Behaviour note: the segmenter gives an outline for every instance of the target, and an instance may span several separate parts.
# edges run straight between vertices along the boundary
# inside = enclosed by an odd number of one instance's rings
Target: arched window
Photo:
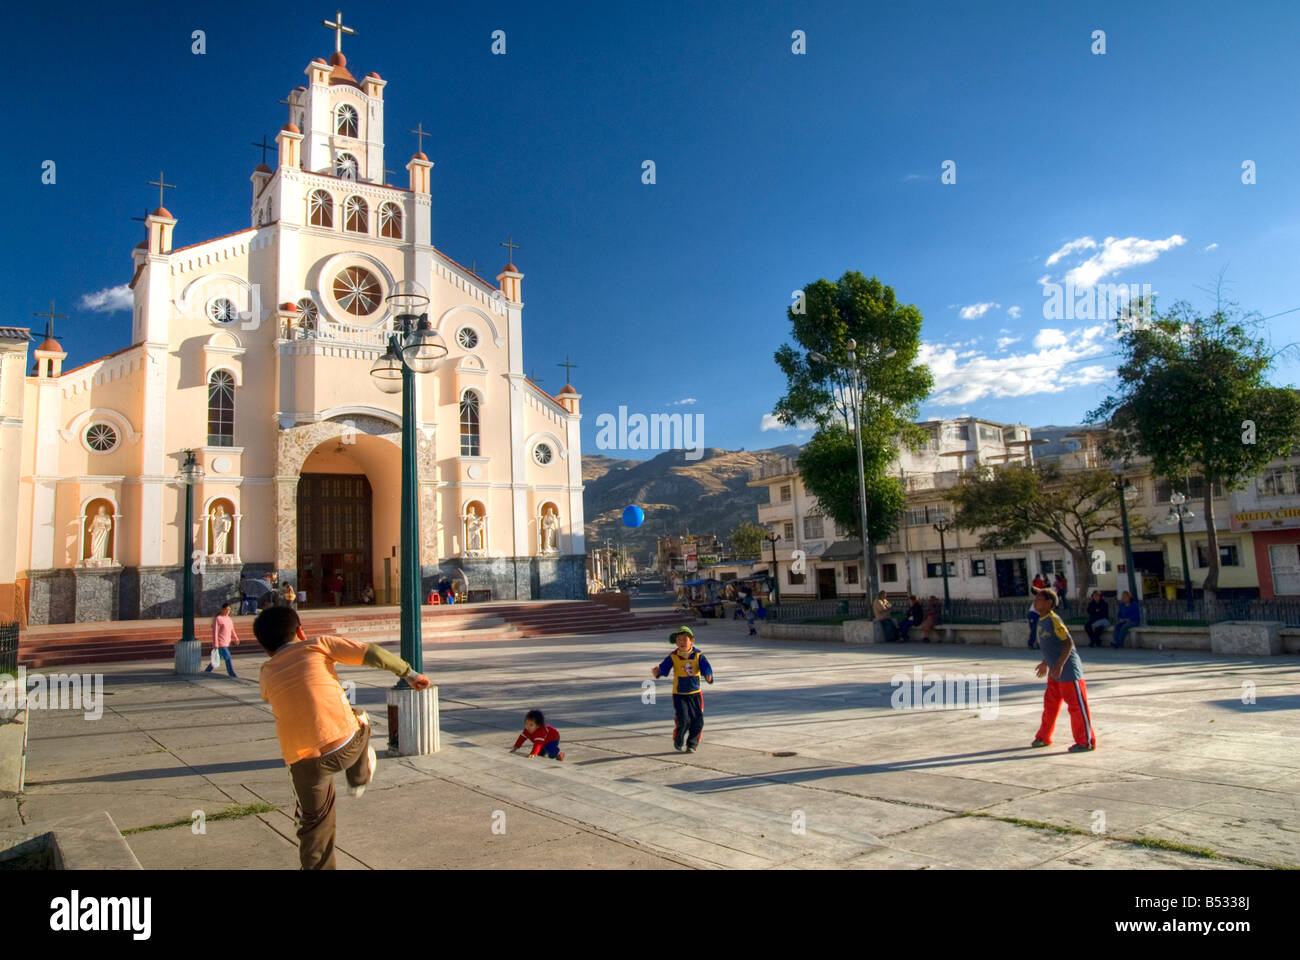
[[[336,111],[335,134],[351,138],[358,138],[358,114],[356,108],[348,104],[341,104]]]
[[[478,456],[480,452],[480,402],[477,394],[467,390],[463,395],[460,405],[460,424],[461,456]]]
[[[315,190],[308,197],[309,209],[309,222],[313,225],[327,227],[333,227],[333,203],[331,195],[323,190]]]
[[[234,376],[227,370],[215,370],[209,378],[208,422],[208,446],[233,446],[234,404]]]
[[[318,308],[313,298],[308,296],[300,299],[296,304],[300,313],[300,319],[299,326],[305,336],[315,336],[318,328],[319,316]]]
[[[344,229],[351,232],[368,233],[368,206],[362,198],[355,196],[350,196],[345,199],[343,206],[344,218]]]
[[[349,153],[342,152],[337,155],[335,163],[335,175],[341,178],[349,180],[356,180],[358,176],[359,166],[356,157]]]
[[[387,202],[382,204],[379,209],[379,220],[380,236],[389,238],[402,239],[402,211],[395,203]]]

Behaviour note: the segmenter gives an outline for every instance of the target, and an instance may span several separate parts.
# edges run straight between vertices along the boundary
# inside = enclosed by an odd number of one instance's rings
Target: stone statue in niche
[[[113,524],[112,518],[109,514],[107,507],[101,504],[96,514],[90,523],[90,555],[85,563],[95,566],[109,565],[113,562],[109,554],[109,545]]]
[[[472,552],[482,552],[485,548],[485,517],[479,515],[475,508],[472,504],[467,510],[466,519],[466,537],[467,549]]]
[[[548,505],[540,520],[540,553],[548,554],[557,552],[557,544],[559,528],[559,522],[557,514],[553,506]]]
[[[214,556],[226,555],[230,552],[228,547],[229,535],[233,525],[232,519],[225,511],[221,504],[217,504],[214,508],[211,518],[211,547],[210,554]]]

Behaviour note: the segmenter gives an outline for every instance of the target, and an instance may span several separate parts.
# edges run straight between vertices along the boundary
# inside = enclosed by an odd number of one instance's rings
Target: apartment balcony
[[[786,478],[793,478],[797,476],[798,472],[796,463],[792,458],[786,457],[774,461],[764,462],[750,472],[750,484],[754,485],[762,482]]]
[[[794,520],[794,505],[793,501],[783,503],[773,504],[761,504],[758,508],[758,524],[768,524]]]

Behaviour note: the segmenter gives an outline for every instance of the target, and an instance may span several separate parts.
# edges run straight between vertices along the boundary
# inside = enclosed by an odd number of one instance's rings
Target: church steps
[[[421,637],[427,643],[516,640],[530,637],[627,632],[697,623],[696,619],[671,612],[634,615],[591,601],[500,601],[472,606],[426,606],[421,609]],[[52,625],[29,628],[20,635],[19,663],[31,669],[68,665],[170,658],[181,630],[181,620]],[[400,634],[400,614],[397,608],[302,611],[303,625],[309,635],[337,634],[396,648]],[[262,652],[252,635],[252,616],[232,618],[244,643],[230,649],[235,657]],[[196,624],[206,659],[212,646],[206,639],[207,618]]]

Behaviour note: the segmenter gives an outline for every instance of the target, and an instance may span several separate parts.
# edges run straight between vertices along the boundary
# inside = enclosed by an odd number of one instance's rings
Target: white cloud
[[[1022,311],[1020,306],[1013,306],[1007,309],[1007,315],[1012,319],[1019,319]]]
[[[1130,268],[1154,261],[1164,252],[1186,243],[1186,238],[1176,234],[1162,240],[1148,240],[1136,237],[1123,238],[1107,237],[1098,252],[1067,272],[1064,280],[1077,288],[1090,288],[1106,277]],[[1081,242],[1076,240],[1073,244],[1068,244],[1047,260],[1050,266],[1064,250]]]
[[[761,432],[772,430],[785,432],[792,430],[807,431],[815,429],[816,425],[813,421],[797,421],[793,427],[781,423],[774,414],[767,413],[762,416],[760,427]]]
[[[680,400],[672,402],[670,405],[687,405],[694,404],[698,401],[694,398],[685,398]]]
[[[83,295],[79,305],[80,309],[102,312],[130,311],[133,307],[133,293],[126,283],[115,287],[106,288],[96,292]]]
[[[963,307],[960,312],[960,318],[964,320],[971,320],[978,319],[990,310],[1001,305],[993,302],[983,302]]]
[[[1107,322],[1068,331],[1043,329],[1035,336],[1032,353],[963,356],[952,348],[923,343],[917,361],[929,365],[936,385],[928,402],[945,407],[965,407],[987,397],[1002,398],[1059,393],[1070,388],[1104,382],[1115,372],[1101,363],[1077,364],[1080,360],[1108,353],[1112,348],[1113,326]]]
[[[1005,350],[1006,347],[1014,343],[1019,342],[1024,338],[1020,337],[999,337],[997,340],[997,347],[999,351]]]
[[[1209,252],[1215,250],[1218,246],[1217,242],[1214,242],[1205,247],[1203,252]]]
[[[1051,267],[1064,257],[1084,249],[1095,249],[1098,244],[1090,237],[1082,237],[1066,244],[1048,257],[1044,265]]]

